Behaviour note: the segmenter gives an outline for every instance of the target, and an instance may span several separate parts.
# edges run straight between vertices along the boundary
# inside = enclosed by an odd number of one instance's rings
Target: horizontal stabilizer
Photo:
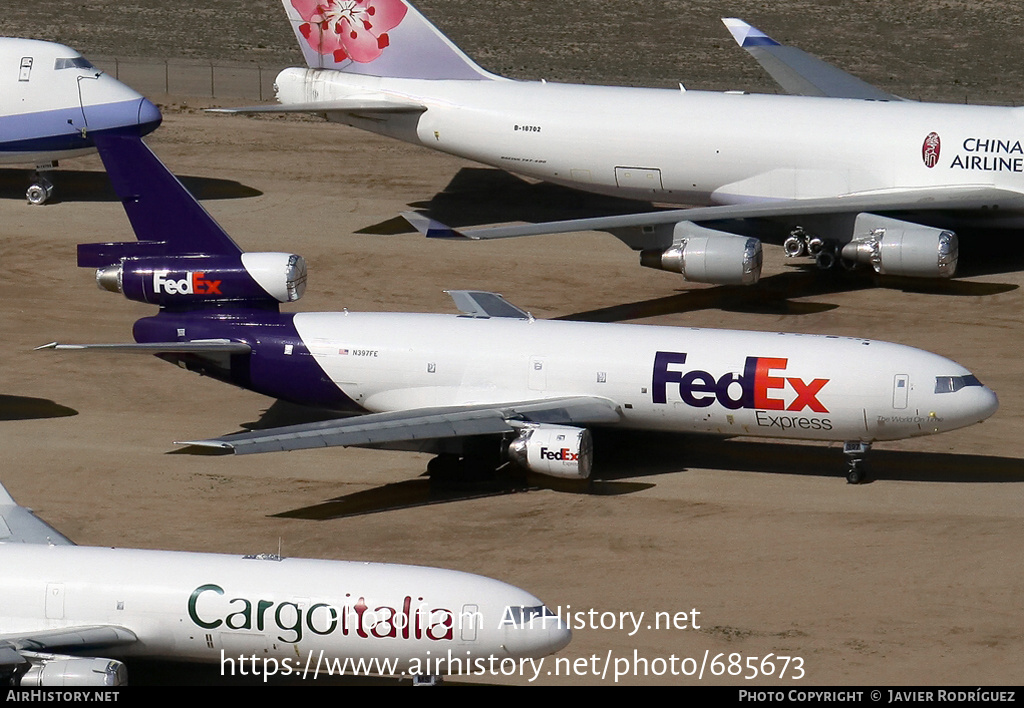
[[[481,240],[585,231],[611,231],[618,229],[677,223],[681,221],[702,222],[735,219],[794,217],[817,214],[928,210],[966,210],[993,208],[1000,210],[1024,208],[1024,193],[979,184],[947,187],[930,187],[855,193],[841,196],[809,199],[786,199],[683,209],[672,209],[659,211],[538,223],[469,229],[453,232],[470,239]]]
[[[531,319],[530,314],[513,305],[498,294],[484,291],[449,290],[445,292],[451,296],[457,308],[462,312],[473,317],[482,318],[500,318]]]
[[[722,18],[724,23],[737,43],[757,60],[769,75],[789,94],[793,95],[880,100],[903,100],[868,83],[797,48],[780,44],[756,28],[737,18]]]
[[[472,238],[438,221],[417,212],[401,212],[401,216],[414,228],[420,233],[428,238],[453,239]]]
[[[386,98],[369,98],[352,97],[329,101],[287,104],[283,105],[267,105],[232,108],[219,108],[207,109],[207,112],[237,114],[253,114],[266,113],[275,114],[298,113],[357,113],[362,112],[385,113],[421,113],[428,109],[425,105],[412,102],[403,102]]]
[[[200,441],[183,441],[178,444],[222,449],[237,454],[245,454],[339,446],[371,445],[402,441],[449,438],[508,433],[527,423],[544,423],[564,425],[613,424],[620,420],[616,405],[608,399],[579,396],[536,401],[472,405],[379,413],[244,433]]]
[[[34,515],[30,509],[18,505],[5,488],[0,483],[0,543],[20,543],[58,545],[75,545],[51,526]]]
[[[226,340],[199,340],[190,342],[90,344],[62,344],[55,342],[40,346],[35,350],[84,351],[125,353],[159,354],[164,353],[173,354],[177,353],[184,354],[190,353],[199,354],[219,353],[240,354],[247,354],[251,352],[251,348],[248,344]]]

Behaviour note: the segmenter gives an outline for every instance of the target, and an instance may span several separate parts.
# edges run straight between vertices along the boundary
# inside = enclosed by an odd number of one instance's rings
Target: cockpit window
[[[970,386],[983,386],[976,376],[969,374],[962,376],[942,376],[936,377],[935,394],[956,392],[962,388]]]
[[[524,626],[534,623],[542,623],[546,621],[546,618],[557,618],[556,614],[544,605],[527,607],[521,606],[510,606],[506,608],[505,618],[512,621],[517,626]]]
[[[55,70],[71,68],[91,69],[95,67],[87,60],[83,57],[74,57],[72,58],[59,58],[55,60]]]

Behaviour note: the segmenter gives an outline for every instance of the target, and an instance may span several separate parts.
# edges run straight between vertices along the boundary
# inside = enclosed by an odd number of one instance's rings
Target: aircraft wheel
[[[26,192],[26,197],[29,203],[33,205],[41,205],[46,203],[52,195],[53,191],[53,184],[46,180],[40,180],[30,186]]]
[[[865,479],[866,476],[860,462],[851,462],[850,466],[847,472],[846,478],[848,484],[855,485],[861,484]]]

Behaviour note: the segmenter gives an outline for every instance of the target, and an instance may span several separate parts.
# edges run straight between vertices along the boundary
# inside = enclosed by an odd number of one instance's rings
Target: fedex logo
[[[559,450],[552,450],[543,446],[540,449],[540,455],[542,459],[563,461],[568,462],[578,462],[579,458],[579,453],[573,453],[569,448],[563,448]]]
[[[787,358],[746,357],[743,374],[727,373],[716,379],[710,372],[698,370],[687,371],[670,367],[685,363],[687,353],[658,351],[655,356],[652,385],[653,403],[667,403],[667,392],[669,385],[678,386],[678,395],[686,404],[696,407],[709,407],[716,401],[727,409],[751,409],[801,411],[806,408],[819,413],[829,413],[816,397],[830,379],[817,379],[807,382],[799,378],[783,376],[788,362]],[[786,390],[796,394],[787,407],[783,396]]]
[[[161,271],[153,273],[153,289],[156,294],[164,293],[170,295],[222,295],[220,288],[222,280],[205,280],[205,272],[185,272],[185,278],[179,279],[168,279],[169,271]]]

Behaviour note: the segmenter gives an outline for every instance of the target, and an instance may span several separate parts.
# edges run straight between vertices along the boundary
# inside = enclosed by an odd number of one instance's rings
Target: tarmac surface
[[[846,685],[1019,683],[1024,633],[1024,508],[1024,364],[1021,359],[1024,259],[1013,238],[962,231],[962,275],[952,282],[926,283],[825,275],[785,260],[779,246],[766,246],[765,278],[754,288],[705,287],[639,267],[636,256],[608,234],[577,234],[485,243],[427,242],[394,220],[411,206],[482,223],[620,206],[542,185],[531,185],[488,168],[313,119],[257,119],[200,113],[195,98],[154,96],[165,108],[165,123],[147,142],[246,250],[287,250],[304,255],[311,269],[307,295],[290,309],[455,312],[443,289],[492,289],[538,317],[840,334],[895,341],[937,352],[967,366],[1000,395],[1001,410],[984,424],[940,436],[876,445],[870,457],[872,483],[846,486],[838,447],[663,435],[599,437],[594,486],[531,482],[532,491],[458,490],[471,498],[352,516],[344,513],[436,500],[451,491],[425,488],[426,455],[340,448],[235,458],[178,455],[172,442],[227,434],[259,421],[278,424],[298,419],[299,412],[145,356],[34,352],[45,342],[130,342],[133,321],[155,310],[96,288],[92,271],[75,268],[75,244],[133,238],[96,157],[68,161],[57,175],[58,202],[39,209],[23,203],[24,171],[0,169],[0,342],[0,446],[7,460],[1,479],[14,496],[79,544],[236,553],[277,552],[296,557],[355,559],[434,565],[492,576],[530,590],[553,608],[603,612],[699,612],[699,629],[579,629],[563,653],[580,671],[557,676],[552,658],[535,684],[612,684],[599,674],[608,658],[632,662],[624,684]],[[654,676],[661,664],[632,664],[634,659],[702,658],[705,653],[802,657],[805,679]],[[961,55],[982,63],[996,50],[980,27],[954,32]],[[778,20],[780,39],[797,40],[785,19],[807,3],[792,2]],[[717,52],[743,55],[722,30]],[[515,675],[499,683],[531,683]]]

